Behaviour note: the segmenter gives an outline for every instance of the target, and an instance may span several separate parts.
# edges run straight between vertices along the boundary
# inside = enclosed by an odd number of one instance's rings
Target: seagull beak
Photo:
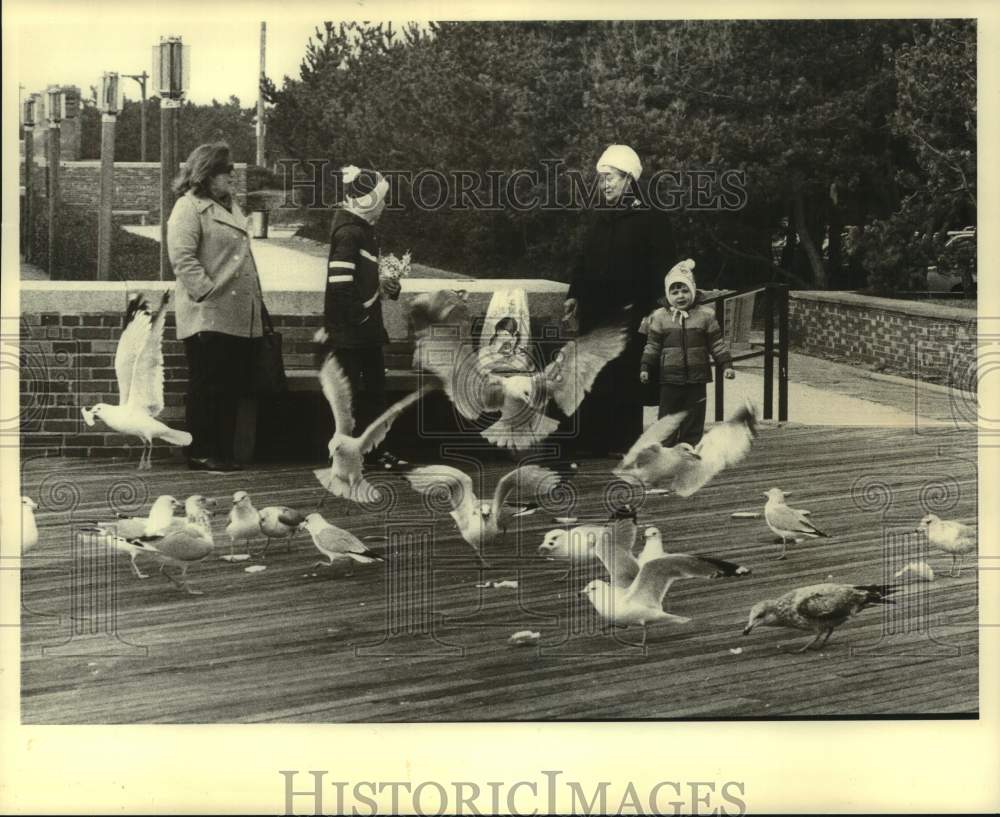
[[[747,636],[753,630],[754,626],[753,624],[748,624],[743,630],[742,632],[743,636]]]

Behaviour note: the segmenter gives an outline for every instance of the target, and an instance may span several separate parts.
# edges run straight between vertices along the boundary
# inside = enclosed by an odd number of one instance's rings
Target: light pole
[[[33,205],[34,201],[34,129],[38,113],[37,103],[38,99],[35,94],[31,94],[23,103],[22,123],[24,131],[25,193],[24,204],[24,233],[22,237],[22,254],[29,262],[32,258],[32,245],[34,237]]]
[[[49,128],[47,137],[48,217],[47,267],[50,279],[57,279],[57,249],[56,238],[58,227],[60,189],[59,185],[61,124],[65,99],[61,88],[57,86],[50,86],[47,90],[47,102],[46,109]]]
[[[161,225],[160,278],[165,281],[170,268],[167,250],[167,224],[173,204],[171,182],[178,169],[176,119],[184,94],[188,87],[190,46],[184,46],[180,36],[169,36],[160,38],[160,43],[153,47],[153,66],[152,75],[155,87],[160,97],[161,135],[160,157],[161,173],[160,218]]]
[[[114,172],[115,136],[116,119],[121,106],[121,91],[118,74],[114,72],[103,73],[99,105],[102,115],[100,195],[98,234],[97,280],[105,281],[111,279],[112,220]]]
[[[140,85],[141,90],[140,113],[140,161],[145,163],[147,155],[147,133],[146,110],[146,84],[149,74],[144,70],[142,74],[130,75],[126,74],[122,76],[136,80]]]

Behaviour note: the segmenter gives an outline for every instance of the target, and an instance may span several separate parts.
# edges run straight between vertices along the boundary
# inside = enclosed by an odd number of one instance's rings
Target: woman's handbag
[[[282,335],[275,331],[266,305],[261,300],[263,335],[255,340],[255,348],[253,376],[253,392],[258,393],[278,393],[287,390],[287,383],[283,360]]]

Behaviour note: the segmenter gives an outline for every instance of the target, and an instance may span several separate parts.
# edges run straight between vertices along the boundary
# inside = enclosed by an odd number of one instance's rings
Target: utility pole
[[[119,105],[119,74],[112,72],[103,74],[99,105],[102,115],[100,193],[98,239],[97,280],[102,281],[111,280],[112,224],[115,141],[115,129]]]
[[[24,232],[22,239],[21,250],[25,260],[31,261],[33,256],[32,247],[34,239],[34,199],[35,195],[34,184],[34,129],[38,114],[37,97],[32,93],[23,103],[23,112],[22,121],[24,133],[25,192],[23,213]]]
[[[266,167],[266,138],[265,111],[263,91],[263,86],[266,75],[266,22],[262,21],[260,29],[260,52],[256,125],[256,164],[261,167]],[[269,214],[266,209],[259,212],[259,227],[257,231],[257,237],[268,238]]]
[[[58,221],[60,210],[60,186],[59,182],[61,155],[61,132],[60,125],[63,115],[64,96],[60,86],[50,86],[47,91],[47,115],[49,128],[47,141],[48,153],[47,159],[48,181],[48,208],[49,222],[48,227],[47,264],[50,280],[56,280],[59,272],[57,253],[57,238],[59,227]]]
[[[137,81],[140,85],[141,90],[140,113],[140,136],[141,140],[140,153],[140,161],[145,162],[147,158],[147,133],[146,110],[146,83],[149,76],[145,70],[142,74],[130,75],[122,75],[127,78],[131,78]]]

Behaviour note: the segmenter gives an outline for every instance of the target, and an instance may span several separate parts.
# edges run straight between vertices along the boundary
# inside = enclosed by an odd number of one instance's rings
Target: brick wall
[[[92,428],[84,424],[80,409],[98,402],[118,403],[114,358],[128,297],[119,282],[25,282],[21,284],[20,355],[20,438],[22,457],[48,455],[139,457],[137,440],[111,431],[98,420]],[[315,330],[322,325],[322,294],[318,291],[264,291],[276,330],[282,334],[286,369],[312,369],[316,364]],[[384,311],[391,342],[386,349],[386,366],[391,369],[409,369],[412,361],[412,336],[407,322],[405,303],[412,295],[455,283],[433,279],[405,279],[401,302],[385,302]],[[187,370],[182,341],[177,341],[172,306],[167,318],[164,343],[165,407],[160,417],[171,427],[183,429]],[[544,327],[558,328],[565,285],[542,281],[532,282],[545,290],[528,295],[536,337],[545,337]],[[471,289],[469,304],[473,315],[483,315],[494,287],[501,282],[482,280],[463,283]],[[142,282],[143,289],[154,303],[159,293],[174,286],[172,282]],[[182,451],[159,441],[154,447],[154,458],[182,457]],[[289,422],[307,424],[317,412],[305,408],[300,412],[292,407]],[[329,423],[328,409],[320,405],[319,417]],[[291,400],[306,399],[305,395],[292,395]]]
[[[792,348],[803,353],[831,359],[855,361],[890,373],[969,390],[976,390],[977,321],[974,311],[959,308],[836,292],[792,292],[790,302],[789,331]]]
[[[159,223],[160,193],[160,164],[151,162],[115,162],[113,210],[147,210],[149,223]],[[100,193],[100,161],[60,161],[61,200],[65,206],[95,208],[99,205]],[[40,206],[46,206],[47,190],[47,165],[43,153],[39,153],[36,146],[34,178],[35,191],[40,201]],[[235,194],[243,207],[246,201],[246,164],[237,164],[234,176]],[[24,161],[20,165],[22,186],[24,182]]]

